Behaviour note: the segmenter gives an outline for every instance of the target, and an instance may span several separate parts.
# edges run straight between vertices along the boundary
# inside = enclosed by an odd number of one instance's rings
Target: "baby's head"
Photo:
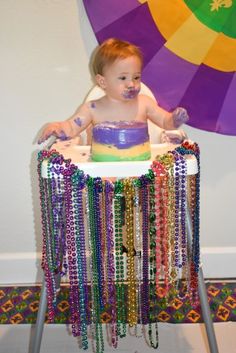
[[[106,95],[119,100],[129,100],[135,98],[138,94],[140,90],[141,78],[141,72],[143,60],[142,54],[138,47],[128,42],[112,38],[102,43],[98,48],[95,53],[92,66],[94,77],[98,85],[105,91]]]
[[[141,66],[143,62],[143,57],[142,53],[138,47],[126,41],[124,41],[114,38],[110,38],[103,42],[97,49],[94,54],[92,65],[92,69],[94,76],[99,75],[104,75],[104,68],[112,64],[119,59],[125,59],[132,56],[136,57],[140,60]]]

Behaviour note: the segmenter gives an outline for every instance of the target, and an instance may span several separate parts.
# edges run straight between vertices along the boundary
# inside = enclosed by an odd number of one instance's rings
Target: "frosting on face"
[[[128,89],[123,92],[122,94],[123,98],[128,99],[133,99],[139,94],[140,90],[140,87],[139,89],[131,88],[133,89]]]
[[[93,141],[97,143],[109,145],[114,146],[120,149],[124,149],[129,148],[133,146],[142,144],[149,141],[148,126],[146,122],[130,121],[132,122],[122,121],[116,122],[106,122],[99,124],[95,125],[93,129]]]

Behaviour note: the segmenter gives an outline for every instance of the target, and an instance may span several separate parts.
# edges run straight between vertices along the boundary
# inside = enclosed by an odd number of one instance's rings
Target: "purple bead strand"
[[[84,217],[84,210],[83,205],[82,192],[79,178],[77,173],[74,178],[73,187],[73,199],[74,211],[75,229],[77,261],[77,268],[79,299],[79,310],[81,327],[82,345],[83,350],[88,348],[87,322],[88,316],[88,302],[87,279],[86,256],[85,240]]]
[[[143,246],[142,250],[143,254],[143,262],[142,266],[143,278],[142,299],[142,303],[143,311],[142,309],[143,324],[147,324],[148,323],[149,301],[149,263],[148,246],[149,242],[148,237],[148,222],[149,224],[148,217],[149,212],[148,201],[148,196],[149,192],[145,178],[144,177],[142,181],[141,191],[142,213],[142,228],[143,240],[142,244]]]
[[[80,326],[79,307],[78,281],[77,271],[77,266],[78,266],[76,258],[76,246],[74,226],[73,208],[72,191],[72,186],[70,169],[69,168],[65,170],[64,178],[65,186],[65,206],[66,228],[66,237],[68,260],[69,279],[70,289],[70,302],[71,314],[72,334],[75,336],[80,336],[81,334]]]

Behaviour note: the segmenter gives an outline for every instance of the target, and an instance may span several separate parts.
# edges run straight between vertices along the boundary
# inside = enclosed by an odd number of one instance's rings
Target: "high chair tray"
[[[83,146],[76,144],[71,140],[69,141],[57,141],[50,147],[61,154],[66,159],[71,159],[71,161],[87,174],[93,177],[124,177],[141,176],[142,174],[146,174],[156,156],[165,154],[167,152],[175,149],[178,145],[164,143],[162,144],[151,144],[151,159],[144,161],[134,161],[112,162],[95,162],[91,160],[91,146]],[[191,155],[186,156],[187,166],[187,174],[190,175],[196,174],[198,171],[197,161],[195,157]],[[42,166],[42,176],[47,178],[47,162],[44,162]]]

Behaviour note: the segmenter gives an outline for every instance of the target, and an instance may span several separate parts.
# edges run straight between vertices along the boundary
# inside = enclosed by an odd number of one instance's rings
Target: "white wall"
[[[88,67],[89,57],[97,43],[87,19],[81,0],[0,0],[0,49],[1,55],[0,76],[1,102],[0,106],[1,128],[1,172],[0,191],[1,203],[0,226],[0,283],[29,283],[42,278],[39,271],[41,243],[40,216],[37,183],[36,158],[39,147],[34,143],[38,130],[48,121],[61,120],[71,115],[84,98],[92,84]],[[201,233],[205,276],[226,277],[235,277],[236,274],[232,268],[236,261],[236,221],[235,210],[236,188],[236,166],[234,154],[236,150],[236,138],[213,134],[186,127],[189,137],[200,144],[202,161],[201,196]]]

